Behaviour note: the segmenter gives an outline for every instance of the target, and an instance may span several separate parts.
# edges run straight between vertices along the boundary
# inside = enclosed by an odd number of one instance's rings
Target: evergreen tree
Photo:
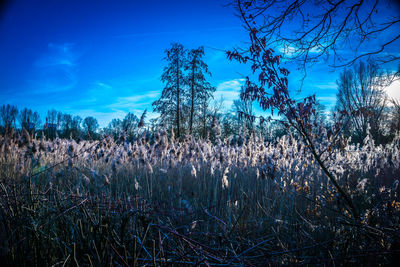
[[[184,96],[184,87],[186,83],[183,71],[186,65],[186,51],[182,44],[174,43],[171,48],[165,51],[167,55],[164,59],[169,63],[164,69],[161,80],[166,84],[162,92],[162,94],[159,100],[153,102],[154,111],[161,113],[161,122],[168,125],[172,125],[175,124],[176,134],[178,138],[181,133],[181,119],[183,106],[184,102],[182,101]]]

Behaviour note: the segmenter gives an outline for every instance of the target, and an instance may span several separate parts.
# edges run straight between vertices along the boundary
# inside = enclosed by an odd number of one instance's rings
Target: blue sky
[[[123,118],[127,112],[134,112],[138,117],[145,108],[150,112],[149,117],[153,117],[151,103],[159,97],[163,88],[160,78],[165,63],[162,59],[165,51],[173,41],[181,43],[187,48],[196,48],[204,44],[206,55],[205,60],[212,74],[210,82],[217,87],[216,100],[223,96],[225,109],[229,109],[233,100],[237,98],[243,77],[250,74],[249,66],[228,61],[223,52],[212,48],[227,50],[244,44],[248,39],[239,19],[235,16],[233,8],[224,6],[227,2],[222,0],[182,1],[101,1],[76,1],[14,0],[9,4],[0,18],[0,104],[7,103],[39,111],[44,121],[47,110],[52,108],[75,115],[96,117],[103,128],[113,118]],[[324,105],[331,106],[334,102],[337,73],[329,72],[325,65],[321,64],[310,71],[304,87],[303,94],[316,93]],[[292,73],[295,86],[299,76]]]

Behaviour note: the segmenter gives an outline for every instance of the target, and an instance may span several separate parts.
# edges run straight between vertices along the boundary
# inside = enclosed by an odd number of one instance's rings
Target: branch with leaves
[[[305,75],[309,65],[322,60],[329,61],[332,67],[343,67],[352,65],[360,59],[368,59],[374,56],[378,63],[400,62],[400,57],[395,52],[399,42],[400,17],[395,1],[383,1],[347,0],[325,1],[301,0],[288,1],[276,0],[255,0],[249,1],[241,0],[234,3],[241,17],[240,9],[246,9],[245,18],[259,33],[265,40],[267,46],[283,49],[286,54],[286,58],[298,63]],[[352,51],[353,55],[343,57],[341,51]],[[368,45],[370,40],[374,40],[374,46]]]
[[[331,182],[345,201],[347,205],[346,209],[352,214],[355,219],[359,218],[358,212],[352,201],[350,195],[340,186],[336,177],[329,171],[324,162],[317,146],[316,135],[312,133],[313,127],[310,117],[315,114],[315,95],[310,96],[298,101],[294,100],[291,96],[288,89],[288,79],[289,71],[280,66],[282,56],[276,55],[274,50],[267,47],[267,43],[265,37],[259,37],[259,32],[255,26],[254,20],[250,20],[247,11],[251,7],[252,2],[243,3],[239,0],[237,0],[237,6],[242,19],[249,33],[251,43],[248,50],[250,54],[244,55],[236,51],[227,51],[227,57],[231,60],[236,60],[242,63],[252,62],[252,66],[253,74],[258,73],[258,84],[251,81],[249,77],[246,78],[246,82],[245,91],[241,93],[241,98],[247,100],[257,101],[263,110],[270,110],[272,114],[277,111],[278,115],[286,119],[289,126],[294,128],[302,136],[316,161]],[[242,117],[247,115],[240,114]]]

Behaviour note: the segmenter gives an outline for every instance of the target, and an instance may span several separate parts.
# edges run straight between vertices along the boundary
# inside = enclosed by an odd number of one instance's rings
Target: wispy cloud
[[[103,82],[98,81],[94,83],[96,84],[94,85],[96,85],[103,88],[110,89],[112,88],[112,86],[108,84]]]
[[[216,91],[214,95],[214,99],[218,101],[222,98],[224,102],[223,101],[225,109],[229,110],[230,109],[232,105],[234,100],[239,99],[241,86],[244,84],[245,79],[232,79],[234,80],[225,81],[218,84]]]
[[[122,97],[118,97],[116,101],[116,102],[113,103],[107,106],[108,108],[117,109],[128,109],[134,107],[147,105],[151,105],[151,103],[155,101],[160,95],[160,91],[150,91],[142,94],[138,94],[130,96]]]
[[[336,82],[327,82],[329,83],[319,84],[314,84],[313,86],[319,89],[326,90],[336,90],[338,86],[337,86]]]
[[[77,83],[76,67],[77,65],[78,56],[74,51],[74,44],[70,43],[57,44],[53,43],[49,43],[46,52],[39,56],[33,65],[33,70],[30,81],[33,93],[40,94],[59,92],[68,90],[74,87]]]
[[[71,43],[58,44],[50,43],[49,42],[47,51],[37,59],[34,63],[35,67],[43,68],[57,66],[75,66],[76,64],[77,57],[73,50],[75,44]]]
[[[316,98],[322,102],[333,103],[337,102],[336,101],[336,97],[335,95],[329,96],[318,96],[317,94]]]
[[[285,55],[289,57],[290,57],[294,56],[301,52],[303,52],[305,51],[300,49],[300,48],[290,45],[286,44],[279,47],[278,50]],[[319,45],[311,47],[308,51],[308,54],[312,54],[311,55],[315,54],[319,54],[323,52],[324,48],[324,46],[320,45]],[[324,45],[326,46],[327,44]]]

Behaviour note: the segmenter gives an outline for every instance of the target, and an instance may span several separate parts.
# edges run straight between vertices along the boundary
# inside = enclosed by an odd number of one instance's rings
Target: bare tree
[[[47,112],[46,122],[49,124],[53,124],[56,125],[57,121],[57,116],[58,112],[54,109],[52,109]]]
[[[207,120],[209,113],[210,100],[207,98],[202,98],[200,101],[200,110],[201,116],[200,114],[201,119],[202,137],[205,138],[207,134]]]
[[[367,135],[368,127],[370,127],[370,132],[377,141],[381,133],[381,126],[387,102],[387,97],[385,93],[384,88],[392,82],[393,76],[380,70],[377,64],[373,62],[366,63],[360,62],[351,69],[346,69],[342,72],[338,81],[337,80],[338,88],[336,110],[344,114],[343,119],[349,121],[347,126],[354,135],[357,142],[362,142]]]
[[[80,125],[82,121],[82,118],[79,116],[74,116],[72,119],[71,125],[71,129],[72,137],[75,138],[79,136],[81,128]]]
[[[179,137],[181,133],[181,124],[183,104],[182,99],[184,95],[184,90],[185,80],[183,72],[186,62],[186,51],[182,44],[174,43],[171,48],[165,51],[167,55],[164,59],[169,63],[164,69],[161,79],[166,85],[162,92],[161,98],[153,103],[154,111],[161,113],[161,117],[162,123],[171,124],[174,120],[177,137]]]
[[[0,110],[0,113],[1,125],[4,129],[4,133],[8,135],[11,131],[12,127],[15,127],[15,123],[16,117],[18,113],[18,110],[16,106],[10,105],[9,104],[5,105],[3,104]]]
[[[233,101],[233,106],[235,113],[239,115],[239,120],[242,120],[243,116],[241,116],[241,114],[245,114],[249,116],[251,118],[255,117],[255,114],[253,110],[253,101],[250,100],[252,99],[245,99],[239,98],[239,99]],[[249,130],[253,130],[254,126],[254,120],[248,120],[248,119],[244,121],[246,125],[246,126]],[[245,94],[245,89],[243,85],[241,89],[241,94]]]
[[[119,119],[112,119],[112,120],[108,125],[106,130],[107,132],[107,134],[112,134],[115,138],[119,136],[122,132],[123,130],[122,121]]]
[[[22,128],[24,128],[28,130],[33,130],[40,126],[41,120],[40,121],[40,116],[38,112],[34,112],[30,109],[25,108],[19,112],[18,119]]]
[[[207,82],[205,78],[205,74],[209,74],[211,77],[211,74],[208,69],[208,65],[203,61],[204,53],[204,47],[200,47],[197,49],[191,49],[188,55],[187,65],[185,66],[185,70],[189,70],[187,78],[187,82],[190,88],[189,93],[190,110],[189,125],[189,134],[192,134],[193,130],[193,125],[197,109],[196,108],[199,104],[199,102],[203,104],[208,101],[208,99],[212,97],[212,93],[215,91],[215,87],[212,87],[209,82]]]
[[[98,130],[99,125],[97,119],[96,119],[93,117],[86,117],[83,121],[82,123],[85,130],[89,138],[90,138],[94,139],[97,128]]]
[[[62,128],[63,134],[64,132],[64,137],[66,138],[70,137],[72,133],[72,129],[73,117],[69,114],[63,114],[61,118],[62,118],[60,123]]]
[[[396,61],[400,61],[397,47],[400,45],[400,10],[395,1],[361,0],[330,0],[324,1],[310,0],[236,0],[232,2],[237,9],[242,8],[245,12],[250,26],[256,31],[267,47],[277,48],[284,53],[285,57],[296,61],[305,73],[307,64],[330,59],[331,66],[335,67],[351,65],[361,58],[367,58],[374,56],[379,64]],[[368,45],[372,40],[374,45]]]
[[[395,134],[399,134],[400,132],[400,101],[393,99],[392,102],[393,106],[391,107],[392,111],[391,112],[391,116],[389,122],[390,133],[394,135]]]
[[[134,132],[137,127],[139,120],[137,116],[132,113],[129,112],[122,121],[122,130],[127,134],[131,136],[132,136]]]

